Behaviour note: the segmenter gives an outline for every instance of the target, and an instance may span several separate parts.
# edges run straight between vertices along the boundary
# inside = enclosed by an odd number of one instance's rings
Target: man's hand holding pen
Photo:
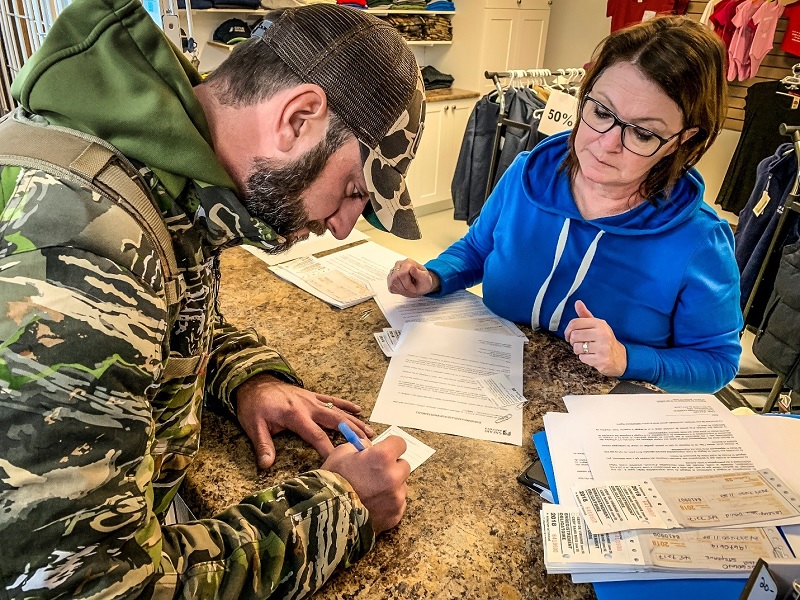
[[[410,472],[410,464],[399,457],[407,450],[405,439],[395,436],[391,436],[373,445],[367,438],[359,438],[355,432],[345,424],[339,428],[349,443],[337,446],[328,456],[321,468],[337,473],[347,479],[371,515],[373,529],[377,535],[397,525],[402,517],[406,507],[407,486],[406,481]]]

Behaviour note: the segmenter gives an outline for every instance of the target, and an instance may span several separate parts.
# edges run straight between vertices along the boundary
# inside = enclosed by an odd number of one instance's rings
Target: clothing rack
[[[781,242],[785,239],[788,232],[788,217],[791,211],[800,213],[800,126],[789,126],[782,123],[779,128],[780,134],[791,138],[798,165],[792,188],[782,206],[778,207],[780,215],[777,226],[771,238],[765,258],[761,265],[754,285],[743,310],[743,315],[745,322],[755,303],[759,290],[763,285],[771,283],[769,275],[774,274],[774,267],[780,259],[782,250]],[[784,379],[778,374],[761,412],[767,413],[773,410],[783,388]],[[797,86],[800,90],[800,81],[794,69],[800,69],[800,65],[794,65],[792,78],[794,82],[784,82]]]
[[[484,201],[488,198],[492,190],[496,173],[501,141],[508,127],[531,129],[533,123],[520,122],[509,118],[505,101],[505,91],[516,84],[527,85],[533,85],[537,82],[546,87],[550,87],[546,78],[555,77],[557,81],[563,80],[563,83],[557,84],[557,88],[571,93],[577,91],[577,87],[567,89],[563,84],[582,79],[586,71],[582,68],[570,68],[568,69],[559,69],[554,72],[548,69],[512,70],[505,72],[496,72],[484,71],[485,78],[493,81],[497,91],[499,108],[499,112],[493,141],[489,175],[486,186]]]
[[[797,170],[790,190],[783,204],[777,207],[776,211],[779,215],[777,226],[771,236],[766,253],[759,267],[755,281],[742,311],[745,329],[757,334],[758,326],[748,322],[748,316],[764,302],[765,292],[770,290],[775,278],[783,247],[790,226],[789,217],[792,212],[800,213],[800,126],[791,126],[781,122],[779,129],[779,134],[790,137],[797,162]],[[776,379],[771,387],[761,388],[752,386],[747,388],[747,392],[770,392],[760,412],[768,413],[773,410],[784,388],[784,380],[782,376],[775,374]],[[718,392],[718,397],[730,406],[744,406],[752,408],[741,393],[730,384]],[[787,92],[777,91],[778,94],[791,96],[800,99],[800,63],[792,68],[793,74],[783,79],[782,83],[786,86]],[[738,377],[737,379],[760,379],[773,377],[773,373],[758,373]],[[791,93],[796,89],[798,93]]]

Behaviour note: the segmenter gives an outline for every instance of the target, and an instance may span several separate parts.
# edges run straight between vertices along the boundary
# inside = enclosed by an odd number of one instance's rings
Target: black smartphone
[[[522,484],[531,489],[539,493],[550,489],[541,461],[538,458],[531,463],[517,476],[517,480]]]

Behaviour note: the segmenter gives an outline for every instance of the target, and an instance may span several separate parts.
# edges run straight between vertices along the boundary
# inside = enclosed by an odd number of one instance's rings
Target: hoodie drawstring
[[[599,230],[587,250],[576,273],[573,283],[565,296],[557,306],[551,317],[548,326],[549,331],[557,331],[568,299],[580,286],[585,278],[596,252],[599,241],[605,231]],[[534,330],[539,329],[539,319],[542,303],[554,273],[561,259],[568,238],[570,219],[566,219],[560,233],[551,270],[538,292],[532,310],[531,325]]]

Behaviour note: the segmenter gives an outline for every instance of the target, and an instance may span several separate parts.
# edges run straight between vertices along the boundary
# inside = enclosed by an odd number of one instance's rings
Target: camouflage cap
[[[252,36],[261,38],[302,81],[318,85],[325,91],[329,105],[360,142],[366,182],[370,200],[363,215],[372,225],[406,239],[419,239],[421,235],[405,181],[405,175],[417,149],[424,125],[425,103],[423,80],[414,55],[397,30],[374,16],[353,8],[327,4],[315,4],[282,10],[272,21],[266,20],[252,31]]]

